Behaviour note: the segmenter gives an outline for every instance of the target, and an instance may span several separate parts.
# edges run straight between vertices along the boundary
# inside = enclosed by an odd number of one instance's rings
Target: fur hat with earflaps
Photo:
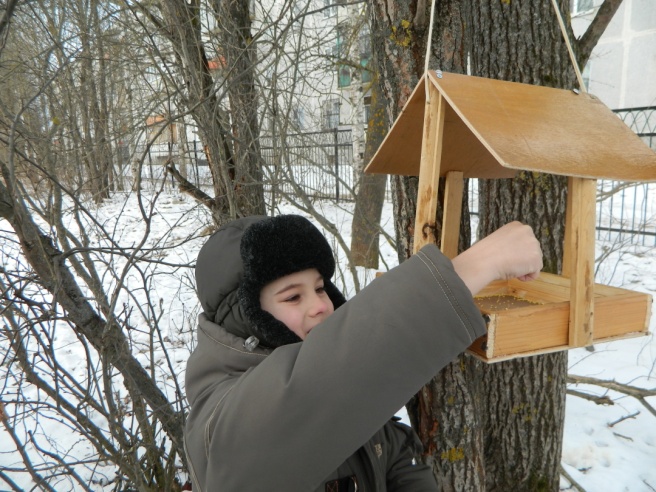
[[[315,267],[324,279],[324,287],[333,304],[335,309],[345,303],[344,297],[330,280],[335,270],[335,262],[331,248],[322,233],[306,218],[295,215],[281,215],[274,217],[269,217],[253,224],[246,229],[241,239],[240,252],[243,264],[243,276],[238,294],[239,302],[255,336],[259,339],[260,344],[272,348],[301,341],[299,337],[282,323],[260,307],[260,291],[267,284],[284,276]]]

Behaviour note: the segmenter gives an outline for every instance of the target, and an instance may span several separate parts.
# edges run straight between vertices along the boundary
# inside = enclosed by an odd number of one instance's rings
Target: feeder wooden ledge
[[[443,253],[452,259],[457,253],[464,178],[509,178],[521,170],[569,176],[563,270],[562,276],[543,273],[533,282],[507,281],[490,283],[475,299],[481,310],[489,319],[487,336],[475,341],[469,352],[490,362],[590,345],[595,342],[646,335],[651,311],[651,295],[594,283],[594,255],[596,180],[656,181],[656,154],[598,99],[585,93],[448,73],[430,71],[420,81],[385,139],[364,171],[372,173],[412,175],[419,176],[419,184],[414,243],[416,251],[429,242],[437,242],[434,236],[439,178],[446,177],[444,209],[441,243]]]

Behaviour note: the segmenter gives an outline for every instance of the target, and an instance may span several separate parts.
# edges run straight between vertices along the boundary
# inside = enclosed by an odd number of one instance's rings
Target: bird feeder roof
[[[433,84],[446,103],[440,175],[461,170],[466,178],[497,178],[512,177],[519,170],[531,171],[586,178],[634,181],[656,181],[656,154],[596,97],[586,93],[456,74],[430,71],[420,81],[385,139],[365,170],[370,173],[419,175],[425,107],[427,109],[425,83]]]

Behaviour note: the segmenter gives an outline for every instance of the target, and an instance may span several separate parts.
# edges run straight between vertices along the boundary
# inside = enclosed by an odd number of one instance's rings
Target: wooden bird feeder
[[[647,335],[652,301],[651,295],[594,283],[594,258],[596,179],[611,179],[631,181],[656,181],[656,154],[601,102],[589,94],[469,76],[430,71],[420,81],[379,149],[366,168],[365,172],[420,176],[414,240],[415,252],[429,242],[435,242],[434,232],[439,177],[446,177],[445,196],[441,243],[442,252],[452,259],[457,253],[464,178],[510,178],[520,170],[569,176],[563,268],[562,276],[544,273],[534,282],[498,281],[487,286],[475,299],[483,314],[489,317],[488,334],[471,345],[470,352],[486,361],[495,361],[586,346],[596,342]]]

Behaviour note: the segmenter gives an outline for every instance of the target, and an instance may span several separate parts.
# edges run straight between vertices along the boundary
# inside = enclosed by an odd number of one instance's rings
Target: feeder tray
[[[569,279],[553,274],[541,273],[540,278],[532,283],[515,280],[491,283],[473,299],[488,322],[488,333],[469,347],[470,352],[484,359],[497,361],[513,358],[520,354],[524,356],[572,348],[569,341],[570,289]],[[592,339],[595,343],[646,335],[652,296],[647,294],[598,284],[594,285],[594,329]]]
[[[601,102],[590,94],[462,75],[430,71],[420,81],[385,139],[365,170],[371,173],[418,175],[419,181],[414,243],[415,251],[436,240],[434,236],[439,178],[446,177],[441,243],[442,252],[452,259],[457,253],[464,178],[510,178],[520,170],[565,175],[569,179],[563,266],[563,276],[541,273],[540,278],[532,282],[508,281],[491,283],[474,300],[488,320],[488,334],[473,343],[469,351],[487,362],[491,362],[590,345],[595,342],[646,335],[652,303],[651,295],[594,283],[594,257],[596,178],[632,181],[656,181],[656,154]]]

